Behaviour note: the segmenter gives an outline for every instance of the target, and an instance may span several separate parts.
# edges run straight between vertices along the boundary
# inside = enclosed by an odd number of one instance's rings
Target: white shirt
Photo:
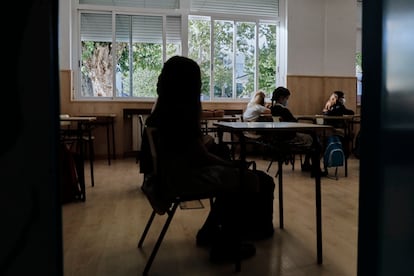
[[[256,121],[260,116],[263,113],[267,110],[269,109],[264,106],[256,103],[249,103],[247,106],[247,107],[243,114],[243,120],[246,121]]]

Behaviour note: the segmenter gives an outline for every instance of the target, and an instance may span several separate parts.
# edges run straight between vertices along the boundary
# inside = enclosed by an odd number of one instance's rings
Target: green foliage
[[[276,26],[268,24],[260,24],[259,32],[260,36],[259,41],[263,42],[259,46],[259,89],[264,90],[267,95],[270,95],[276,87],[275,78],[276,80],[276,67],[277,69],[276,60]]]
[[[361,52],[357,52],[356,55],[356,71],[358,72],[362,72],[362,54]]]
[[[210,92],[210,80],[211,64],[210,60],[211,56],[210,47],[210,21],[204,20],[189,20],[189,29],[188,48],[189,46],[188,54],[189,58],[195,60],[199,65],[201,70],[202,80],[202,94],[205,98],[209,98]]]

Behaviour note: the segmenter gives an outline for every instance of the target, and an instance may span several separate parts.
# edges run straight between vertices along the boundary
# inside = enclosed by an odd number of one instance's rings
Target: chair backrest
[[[144,115],[140,114],[138,116],[140,127],[141,135],[141,139],[144,134],[145,121],[143,116]]]
[[[159,137],[158,136],[158,132],[156,128],[152,127],[145,126],[144,135],[147,135],[153,166],[152,172],[146,179],[141,187],[141,189],[144,193],[149,201],[154,211],[160,215],[165,214],[169,209],[172,203],[171,199],[165,197],[162,190],[160,190],[160,177],[159,175],[160,171],[159,169],[160,167],[158,163],[159,157],[158,145],[157,145]]]
[[[144,133],[146,133],[148,140],[148,142],[150,149],[152,159],[153,167],[153,173],[156,175],[158,171],[157,169],[158,165],[157,160],[158,162],[158,158],[157,143],[157,129],[153,127],[147,127],[147,126],[143,129],[145,129]]]
[[[71,126],[71,122],[67,121],[60,121],[60,126],[63,127],[63,126],[65,127],[69,127]],[[71,116],[68,114],[60,114],[60,119],[70,118],[69,117]]]

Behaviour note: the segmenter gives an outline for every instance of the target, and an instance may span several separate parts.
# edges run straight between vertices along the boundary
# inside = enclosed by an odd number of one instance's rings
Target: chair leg
[[[93,141],[91,137],[89,137],[89,154],[90,164],[91,182],[91,186],[94,187],[94,154],[94,148]]]
[[[143,233],[142,234],[140,239],[138,243],[138,248],[142,248],[143,243],[150,228],[155,217],[156,213],[155,211],[152,211],[151,215],[147,223]]]
[[[170,211],[167,212],[168,216],[166,221],[163,227],[149,258],[145,266],[143,273],[143,275],[147,275],[155,258],[159,248],[167,231],[170,224],[174,215],[179,204],[179,202],[174,202]]]
[[[273,157],[269,164],[267,169],[266,172],[269,172],[270,168],[271,167],[274,160]]]
[[[84,137],[82,137],[84,145],[83,146],[83,155],[88,157],[90,165],[91,185],[93,188],[94,186],[94,147],[93,140],[94,140],[90,134],[88,136]]]

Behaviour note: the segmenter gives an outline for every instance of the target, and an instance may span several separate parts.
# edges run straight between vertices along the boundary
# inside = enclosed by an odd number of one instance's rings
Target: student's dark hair
[[[157,89],[158,99],[150,120],[154,122],[159,128],[170,132],[170,134],[179,133],[179,127],[187,128],[187,132],[193,133],[193,135],[201,135],[200,117],[201,115],[201,102],[200,98],[201,90],[201,73],[199,65],[192,59],[182,56],[174,56],[165,62],[160,75],[158,76]],[[174,118],[179,118],[180,123],[173,122]]]
[[[344,92],[338,90],[333,92],[335,93],[333,94],[336,94],[339,100],[339,98],[344,98],[345,94],[344,96]]]
[[[285,88],[286,87],[278,86],[273,92],[272,97],[272,101],[277,101],[281,98],[285,97],[290,96],[291,93],[290,93],[289,89]]]

